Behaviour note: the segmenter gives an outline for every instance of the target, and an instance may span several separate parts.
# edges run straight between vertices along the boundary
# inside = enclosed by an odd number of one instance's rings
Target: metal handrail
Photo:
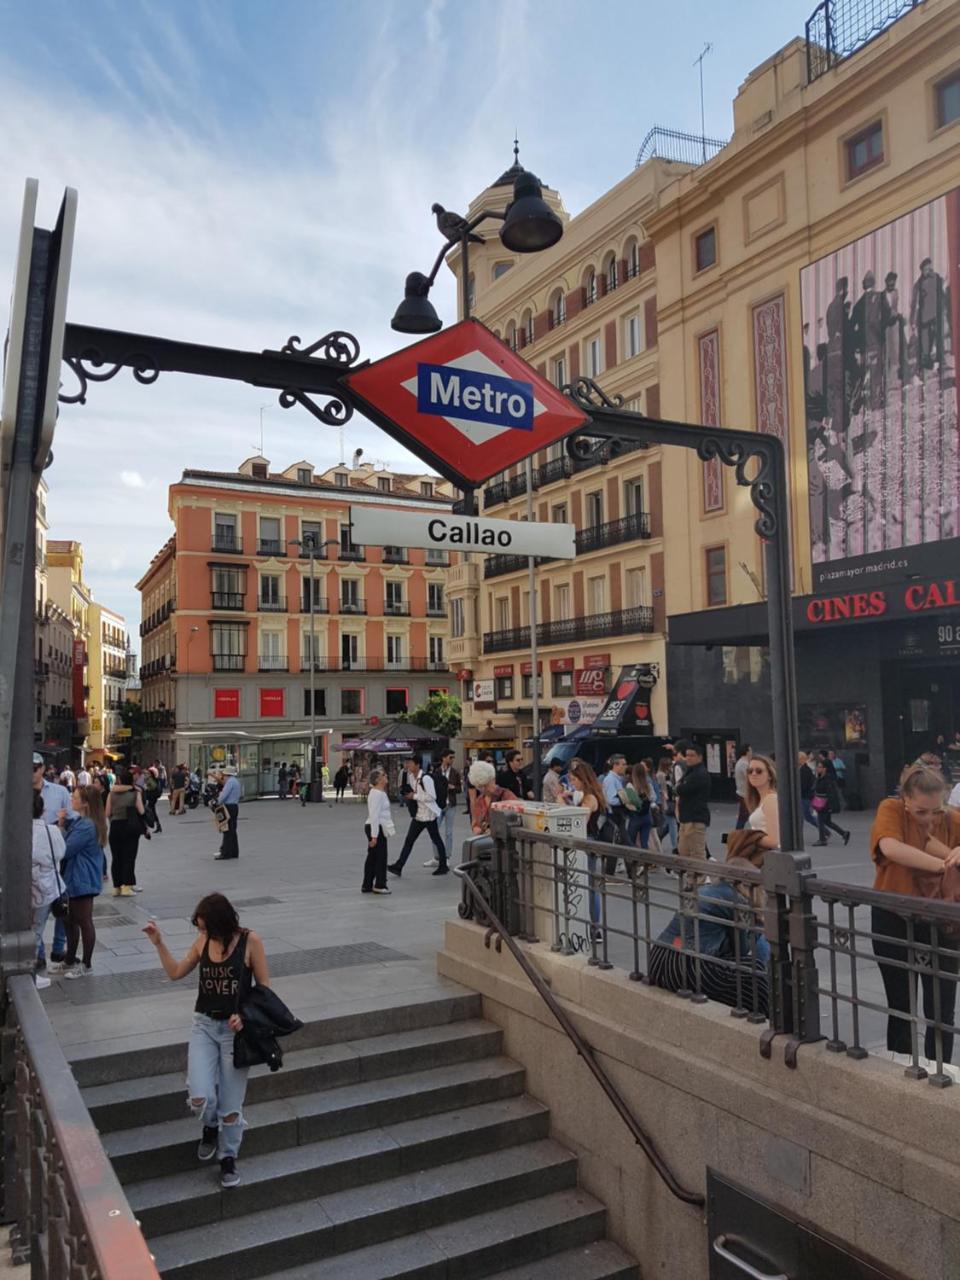
[[[670,1192],[681,1201],[700,1207],[705,1206],[705,1196],[682,1187],[659,1151],[654,1141],[639,1123],[615,1085],[597,1059],[592,1048],[580,1033],[547,985],[466,873],[470,869],[481,865],[478,859],[453,868],[455,872],[468,887],[478,909],[478,918],[486,918],[497,933],[546,1005],[585,1063]]]
[[[44,1251],[50,1275],[81,1274],[81,1270],[63,1270],[64,1264],[82,1263],[82,1274],[98,1280],[160,1280],[155,1263],[110,1162],[30,976],[23,974],[11,977],[7,983],[17,1022],[16,1068],[17,1159],[15,1248],[22,1261],[37,1251]],[[41,1132],[46,1137],[46,1150],[39,1145]],[[37,1109],[42,1113],[42,1124],[37,1125]]]

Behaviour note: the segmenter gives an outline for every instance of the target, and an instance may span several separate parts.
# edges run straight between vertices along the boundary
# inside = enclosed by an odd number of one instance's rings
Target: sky
[[[64,185],[78,188],[79,208],[68,309],[69,321],[251,350],[278,349],[295,333],[307,344],[334,328],[356,334],[363,358],[376,359],[407,343],[388,326],[409,270],[428,270],[440,245],[430,206],[435,201],[460,211],[511,162],[515,129],[522,162],[560,193],[568,212],[578,213],[629,172],[650,126],[700,132],[698,53],[711,42],[703,67],[706,134],[725,139],[732,131],[732,99],[748,72],[801,32],[814,0],[487,0],[480,6],[449,0],[120,0],[0,0],[0,307],[9,299],[25,178],[40,179],[39,225],[53,226]],[[187,468],[232,470],[258,449],[262,416],[265,455],[277,471],[304,457],[322,469],[340,460],[339,434],[299,408],[280,409],[275,394],[244,385],[172,374],[143,387],[124,371],[109,383],[92,387],[86,406],[62,406],[48,472],[50,537],[81,540],[94,597],[126,616],[136,650],[140,608],[135,583],[172,530],[167,510],[168,487]],[[343,432],[346,458],[359,446],[368,459],[406,467],[412,459],[376,428],[356,416]],[[456,320],[454,278],[444,270],[431,297],[445,322]]]

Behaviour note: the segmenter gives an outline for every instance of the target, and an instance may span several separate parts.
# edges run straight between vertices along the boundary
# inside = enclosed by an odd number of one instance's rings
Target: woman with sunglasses
[[[753,754],[748,762],[746,801],[749,816],[745,828],[763,833],[761,844],[764,849],[779,849],[780,839],[776,768],[772,760],[764,755]]]

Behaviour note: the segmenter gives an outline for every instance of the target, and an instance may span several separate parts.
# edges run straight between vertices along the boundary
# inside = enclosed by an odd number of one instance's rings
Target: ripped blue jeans
[[[195,1012],[188,1045],[188,1106],[195,1116],[202,1117],[203,1126],[219,1128],[218,1158],[237,1157],[243,1136],[243,1118],[242,1111],[249,1068],[238,1069],[233,1066],[233,1048],[234,1034],[226,1020],[217,1020]]]

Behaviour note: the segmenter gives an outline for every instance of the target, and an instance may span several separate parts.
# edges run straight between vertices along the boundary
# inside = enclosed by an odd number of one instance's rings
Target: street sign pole
[[[538,662],[538,609],[536,575],[536,556],[530,555],[528,561],[529,605],[531,667],[533,759],[532,764],[532,776],[534,796],[539,800],[541,791],[540,708]],[[528,456],[525,463],[527,523],[533,524],[533,487],[532,458]]]

